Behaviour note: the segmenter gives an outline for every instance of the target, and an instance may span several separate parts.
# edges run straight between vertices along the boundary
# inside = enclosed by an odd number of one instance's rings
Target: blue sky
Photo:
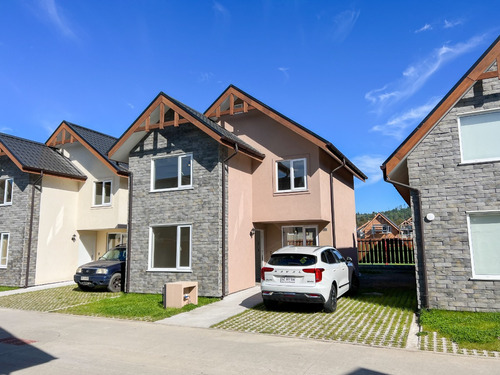
[[[227,1],[29,0],[2,0],[0,5],[0,131],[44,143],[63,119],[119,137],[161,90],[202,113],[229,84],[233,84],[330,141],[370,177],[366,183],[356,183],[356,207],[358,212],[382,211],[405,204],[393,187],[383,181],[379,166],[460,78],[500,33],[500,1]]]

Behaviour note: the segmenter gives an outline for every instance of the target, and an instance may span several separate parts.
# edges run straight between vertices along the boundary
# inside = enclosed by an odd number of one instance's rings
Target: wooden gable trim
[[[417,129],[400,147],[397,151],[382,167],[386,175],[389,175],[394,169],[439,121],[443,118],[476,82],[484,79],[495,78],[500,78],[500,37],[484,56],[477,62],[475,66],[458,84],[445,98],[433,112],[421,123]],[[498,68],[494,71],[485,71],[496,61]]]
[[[88,150],[99,160],[104,164],[115,174],[119,176],[127,176],[127,173],[122,171],[118,171],[110,162],[92,147],[82,138],[75,132],[63,121],[60,126],[56,130],[46,143],[47,146],[54,147],[61,144],[73,143],[78,142],[82,145]],[[62,135],[61,142],[57,142],[57,137],[60,132]],[[66,133],[70,133],[70,140],[65,142]]]

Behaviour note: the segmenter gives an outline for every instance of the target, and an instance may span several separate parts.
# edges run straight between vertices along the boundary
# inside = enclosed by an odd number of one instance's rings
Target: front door
[[[260,282],[261,274],[261,269],[264,264],[264,231],[262,230],[255,230],[255,234],[254,238],[255,244],[255,276],[256,282]]]

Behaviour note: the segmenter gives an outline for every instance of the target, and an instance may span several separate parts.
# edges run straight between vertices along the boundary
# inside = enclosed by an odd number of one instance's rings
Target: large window
[[[193,187],[192,186],[192,157],[191,153],[186,155],[155,159],[152,160],[152,170],[151,191],[159,191]]]
[[[190,270],[191,264],[191,225],[178,225],[176,226],[156,226],[150,228],[150,269],[155,270]]]
[[[296,246],[318,246],[317,235],[317,227],[309,226],[287,226],[282,228],[282,232],[283,246],[291,245]]]
[[[119,245],[127,245],[127,233],[108,233],[107,236],[107,250],[110,250],[114,248]]]
[[[111,205],[111,201],[112,181],[96,181],[94,184],[94,206],[107,206]]]
[[[7,267],[8,253],[9,237],[9,233],[0,233],[0,268],[5,268]]]
[[[0,179],[0,205],[8,205],[12,204],[13,179]]]
[[[497,145],[500,138],[500,112],[490,112],[460,117],[459,122],[462,163],[500,160],[500,147]]]
[[[486,279],[500,279],[500,245],[498,241],[498,235],[500,232],[500,212],[481,212],[477,213],[470,213],[468,217],[469,231],[469,238],[472,262],[473,278]]]
[[[276,162],[277,174],[277,192],[298,191],[302,191],[307,189],[307,176],[306,159],[296,159],[292,160],[285,160]]]

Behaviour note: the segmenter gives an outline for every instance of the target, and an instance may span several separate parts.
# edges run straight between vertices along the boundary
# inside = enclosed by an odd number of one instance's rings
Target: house
[[[413,218],[411,217],[402,222],[399,227],[400,233],[400,238],[405,239],[411,239],[413,235]]]
[[[63,121],[45,144],[40,143],[0,133],[0,194],[2,198],[0,205],[0,285],[29,286],[71,280],[77,266],[97,257],[114,244],[126,241],[128,194],[126,166],[110,161],[105,154],[116,139],[77,125]]]
[[[124,133],[108,153],[110,159],[129,165],[130,207],[128,274],[127,286],[130,291],[158,293],[165,282],[182,281],[199,281],[201,295],[220,296],[254,286],[260,275],[261,263],[268,259],[272,252],[285,245],[312,245],[331,244],[355,258],[356,249],[354,193],[354,178],[365,180],[366,176],[330,143],[231,84],[203,114],[161,92]]]
[[[500,232],[500,148],[498,144],[500,137],[500,37],[484,53],[408,137],[381,166],[386,181],[392,183],[412,209],[416,255],[416,267],[418,302],[420,307],[453,310],[484,311],[500,311],[500,250],[497,237]]]
[[[357,235],[359,239],[374,240],[384,239],[395,238],[399,237],[400,233],[399,227],[382,213],[377,213],[371,220],[357,228]]]

